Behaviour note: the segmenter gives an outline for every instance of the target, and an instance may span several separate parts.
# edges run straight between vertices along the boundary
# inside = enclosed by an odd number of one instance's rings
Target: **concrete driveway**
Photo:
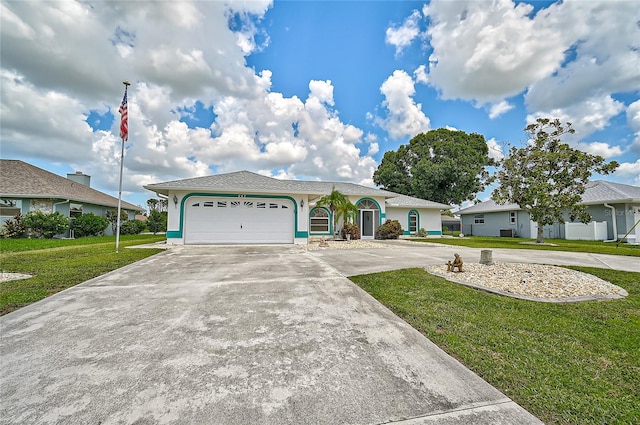
[[[532,424],[541,422],[449,356],[345,278],[327,252],[310,252],[295,246],[178,247],[77,286],[0,318],[0,422],[6,424],[379,424]],[[342,259],[374,269],[382,261],[366,251],[343,253]],[[373,253],[384,257],[384,251],[408,253],[402,246]]]

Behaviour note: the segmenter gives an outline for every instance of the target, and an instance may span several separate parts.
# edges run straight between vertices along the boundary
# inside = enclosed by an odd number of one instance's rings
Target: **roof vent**
[[[67,178],[73,181],[86,186],[90,188],[90,184],[91,176],[87,175],[80,171],[76,171],[75,173],[69,173],[67,174]]]

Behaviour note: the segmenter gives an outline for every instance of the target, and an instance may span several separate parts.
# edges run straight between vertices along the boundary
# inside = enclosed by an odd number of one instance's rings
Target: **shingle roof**
[[[118,199],[97,190],[19,160],[11,160],[1,159],[0,164],[0,196],[5,197],[19,198],[68,199],[75,202],[79,202],[115,208],[118,204]],[[140,210],[140,207],[122,200],[122,208],[130,210]]]
[[[586,187],[585,192],[582,196],[582,200],[581,204],[590,205],[609,203],[640,203],[640,187],[598,180],[589,182]],[[515,204],[510,204],[502,205],[498,204],[492,199],[491,199],[456,212],[459,214],[469,214],[491,212],[520,210],[521,208]]]
[[[386,198],[387,205],[413,207],[449,209],[450,206],[379,189],[346,182],[330,182],[275,179],[247,171],[240,171],[230,173],[145,185],[144,188],[167,196],[170,190],[209,191],[217,191],[225,193],[245,192],[250,191],[254,193],[279,193],[304,194],[322,196],[330,193],[334,187],[345,195],[372,196],[382,196]]]

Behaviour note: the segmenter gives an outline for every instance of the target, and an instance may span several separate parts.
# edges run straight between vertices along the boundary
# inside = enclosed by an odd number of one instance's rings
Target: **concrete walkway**
[[[0,424],[272,424],[537,424],[538,420],[445,353],[342,275],[375,270],[387,260],[409,265],[442,260],[442,252],[436,253],[424,246],[414,251],[398,244],[395,248],[345,253],[340,258],[327,252],[312,253],[296,246],[178,247],[72,288],[0,318]]]

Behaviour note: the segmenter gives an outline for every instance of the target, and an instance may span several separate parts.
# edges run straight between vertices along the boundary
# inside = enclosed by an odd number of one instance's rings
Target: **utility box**
[[[515,229],[500,229],[500,237],[515,237]]]

